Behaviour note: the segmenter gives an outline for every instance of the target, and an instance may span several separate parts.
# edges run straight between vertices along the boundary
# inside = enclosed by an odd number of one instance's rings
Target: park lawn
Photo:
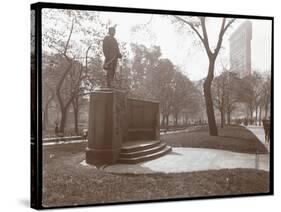
[[[47,146],[43,146],[43,164],[46,165],[47,165],[52,162],[56,159],[59,160],[59,158],[66,156],[68,157],[73,155],[74,156],[79,153],[85,152],[86,146],[87,148],[87,143],[85,142],[81,143],[63,144],[51,145]]]
[[[84,148],[85,144],[69,144],[65,145],[59,145],[55,148],[44,148],[43,185],[43,205],[46,207],[102,203],[132,201],[173,198],[197,197],[204,196],[233,195],[259,193],[269,193],[269,172],[250,169],[230,169],[184,173],[178,173],[166,174],[162,173],[144,174],[114,174],[108,173],[100,169],[96,169],[92,166],[84,166],[80,164],[85,158],[85,152],[80,150]]]
[[[161,140],[165,142],[169,145],[173,147],[182,147],[203,148],[207,148],[225,150],[242,153],[249,153],[254,154],[258,152],[259,153],[263,154],[268,152],[264,146],[253,133],[244,127],[240,126],[227,126],[223,128],[219,128],[219,136],[210,136],[208,132],[208,127],[204,125],[204,127],[194,130],[190,132],[185,132],[173,134],[169,134],[161,136]]]
[[[43,157],[43,205],[47,207],[116,202],[121,202],[173,198],[179,198],[207,196],[233,195],[257,193],[269,193],[269,173],[265,171],[250,169],[228,169],[208,171],[202,171],[186,173],[176,173],[166,174],[162,173],[144,174],[114,174],[105,172],[100,169],[96,169],[91,166],[83,166],[80,164],[85,158],[85,153],[86,143],[78,143],[74,144],[63,144],[52,146],[44,146]],[[260,153],[266,153],[266,149],[263,146],[251,132],[244,128],[239,126],[231,126],[223,129],[219,129],[220,136],[216,137],[209,136],[207,128],[204,127],[191,132],[165,135],[161,136],[161,140],[165,141],[168,145],[180,147],[194,147],[220,149],[238,152],[252,153],[256,153],[257,149]]]

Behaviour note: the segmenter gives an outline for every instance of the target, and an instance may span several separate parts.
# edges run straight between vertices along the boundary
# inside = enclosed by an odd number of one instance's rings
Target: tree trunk
[[[231,123],[230,124],[231,120],[231,112],[229,110],[227,113],[227,124],[230,125]]]
[[[71,98],[67,101],[66,101],[67,103],[65,104],[61,95],[61,89],[63,85],[65,79],[67,75],[70,71],[72,67],[72,62],[70,62],[68,66],[64,72],[57,85],[56,90],[56,95],[59,103],[61,114],[61,118],[60,122],[59,131],[60,134],[64,134],[66,118],[67,118],[67,111],[69,106],[72,101],[72,99],[74,96],[74,94],[72,94]],[[71,32],[72,34],[72,31]]]
[[[76,107],[73,112],[74,112],[74,125],[75,135],[78,135],[78,110]]]
[[[213,78],[214,66],[214,60],[210,58],[209,59],[209,66],[208,75],[205,81],[204,82],[204,94],[206,107],[207,117],[208,118],[209,134],[212,136],[218,136],[218,132],[216,124],[214,112],[213,103],[211,92],[211,86]]]
[[[262,106],[260,106],[259,109],[259,126],[261,126],[261,118],[262,110]]]
[[[47,118],[49,118],[48,114],[49,104],[48,102],[45,106],[43,114],[43,131],[46,131],[48,129],[48,125],[49,119]]]
[[[256,106],[255,109],[256,116],[255,119],[255,125],[258,125],[258,106]]]
[[[174,125],[177,126],[178,124],[178,114],[175,114],[175,121]]]
[[[72,105],[74,118],[74,129],[75,135],[78,135],[78,130],[79,132],[78,128],[79,114],[79,96],[75,97],[72,101]]]
[[[167,114],[166,117],[166,127],[170,126],[169,125],[169,114]]]
[[[253,106],[251,105],[250,104],[249,109],[250,115],[249,113],[250,117],[250,119],[252,123],[253,117]]]
[[[162,112],[162,116],[161,125],[163,127],[165,127],[165,116]]]
[[[46,131],[48,128],[49,119],[47,118],[49,118],[49,114],[48,112],[49,108],[49,104],[50,104],[53,98],[53,96],[51,96],[47,101],[44,108],[43,117],[43,126],[42,126],[44,131]]]
[[[223,109],[219,112],[221,112],[221,128],[224,128],[225,120],[225,116],[224,109]]]
[[[268,109],[268,104],[265,104],[265,114],[264,119],[267,119]]]
[[[64,136],[65,125],[67,117],[67,108],[65,108],[61,110],[61,117],[59,129],[59,133],[63,134]]]

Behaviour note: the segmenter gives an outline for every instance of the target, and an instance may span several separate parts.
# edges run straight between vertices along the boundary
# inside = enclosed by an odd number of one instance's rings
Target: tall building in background
[[[240,25],[231,35],[229,39],[230,45],[230,70],[238,73],[240,77],[241,78],[242,78],[250,74],[251,74],[251,51],[252,29],[252,24],[250,21],[246,21]]]

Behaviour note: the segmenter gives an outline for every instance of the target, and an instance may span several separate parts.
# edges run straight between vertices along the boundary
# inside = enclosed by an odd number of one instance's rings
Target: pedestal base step
[[[158,140],[154,140],[156,141],[138,141],[125,143],[120,152],[118,162],[121,163],[133,164],[151,160],[162,156],[170,152],[171,151],[171,147],[167,146],[166,143],[164,143]]]

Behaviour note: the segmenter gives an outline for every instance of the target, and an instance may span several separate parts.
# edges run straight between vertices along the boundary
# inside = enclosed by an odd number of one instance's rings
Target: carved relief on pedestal
[[[126,141],[127,127],[127,100],[126,95],[122,92],[116,92],[114,98],[115,103],[114,106],[114,130],[116,138],[120,139],[122,141],[120,142]]]

